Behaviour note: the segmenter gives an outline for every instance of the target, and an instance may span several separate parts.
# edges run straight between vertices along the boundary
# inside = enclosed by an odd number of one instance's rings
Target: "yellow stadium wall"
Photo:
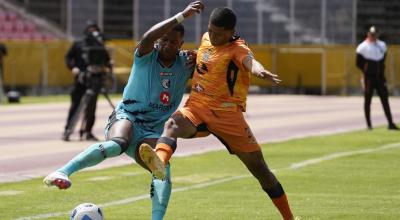
[[[39,42],[33,42],[7,41],[5,43],[9,52],[4,59],[4,84],[10,86],[37,86],[44,83],[50,86],[57,86],[70,85],[72,82],[72,77],[64,63],[64,56],[69,47],[70,43],[66,42],[49,42],[45,43]]]
[[[299,87],[310,88],[321,88],[321,74],[324,67],[326,74],[326,84],[327,90],[334,89],[344,90],[349,87],[359,88],[360,73],[355,66],[355,46],[337,46],[303,45],[299,46],[287,45],[257,45],[251,47],[257,59],[268,69],[278,74],[283,81],[280,87],[287,88],[295,88]],[[4,60],[4,84],[7,86],[67,86],[72,84],[72,77],[64,63],[64,55],[72,43],[66,41],[42,42],[17,42],[7,41],[5,43],[8,48],[8,54]],[[116,75],[121,84],[124,84],[128,78],[133,59],[133,50],[136,42],[128,40],[118,40],[107,43],[113,57]],[[390,46],[386,66],[386,74],[390,88],[400,85],[400,46]],[[272,87],[271,83],[252,77],[251,84],[265,87]],[[197,45],[190,43],[184,45],[184,49],[195,49]],[[324,59],[325,65],[322,64]]]

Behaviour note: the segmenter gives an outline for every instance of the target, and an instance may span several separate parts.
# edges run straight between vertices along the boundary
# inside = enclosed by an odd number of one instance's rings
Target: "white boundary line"
[[[284,169],[296,170],[304,167],[317,164],[326,161],[350,156],[366,154],[392,149],[400,147],[400,142],[380,146],[381,147],[358,150],[353,151],[339,152],[320,157],[315,158],[291,164],[289,167],[283,168]],[[241,175],[239,176],[235,176],[203,183],[197,184],[190,186],[173,189],[171,193],[177,192],[186,191],[194,189],[206,188],[206,187],[232,181],[239,179],[251,177],[251,175]],[[126,199],[108,202],[109,203],[99,204],[100,207],[107,207],[119,205],[127,204],[146,199],[149,199],[149,194],[144,194],[135,197],[131,197]],[[42,219],[60,216],[65,215],[69,215],[69,212],[59,212],[55,213],[50,213],[18,218],[14,220],[21,220]]]
[[[372,148],[359,150],[355,151],[339,152],[331,154],[321,157],[307,160],[297,163],[292,164],[289,168],[290,169],[298,169],[307,166],[319,163],[325,161],[332,160],[338,158],[346,157],[356,155],[372,153],[389,149],[396,148],[400,147],[400,143],[394,143],[390,144],[384,145],[383,146],[376,148]]]

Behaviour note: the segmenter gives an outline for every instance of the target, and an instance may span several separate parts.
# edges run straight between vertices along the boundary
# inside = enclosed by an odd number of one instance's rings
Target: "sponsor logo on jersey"
[[[250,59],[254,59],[254,56],[252,52],[250,51],[249,50],[247,57]]]
[[[201,60],[200,64],[196,64],[196,69],[199,74],[204,74],[208,72],[208,70],[207,65],[203,62]]]
[[[165,92],[161,92],[160,95],[160,102],[165,105],[168,105],[169,104],[171,100],[169,92],[163,91]]]
[[[202,57],[202,61],[207,61],[209,58],[210,54],[207,52],[205,52]]]
[[[194,87],[194,89],[196,92],[200,92],[199,93],[204,91],[204,88],[198,83],[196,83]]]
[[[149,103],[149,106],[153,109],[163,112],[166,112],[170,110],[175,106],[175,102],[171,103],[170,105],[166,105],[154,103]]]
[[[212,52],[212,50],[213,49],[209,48],[205,51],[204,52],[202,56],[202,61],[207,61],[209,58]]]
[[[221,107],[226,108],[230,107],[234,107],[238,105],[237,104],[232,102],[223,102],[222,104],[221,102]]]
[[[175,73],[169,72],[160,72],[160,76],[173,76],[174,74]]]
[[[162,79],[162,82],[161,83],[163,88],[165,89],[169,89],[170,85],[170,79]]]

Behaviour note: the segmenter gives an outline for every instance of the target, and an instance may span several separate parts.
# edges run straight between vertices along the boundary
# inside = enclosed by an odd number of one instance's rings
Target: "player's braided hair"
[[[210,16],[210,23],[218,27],[224,27],[225,29],[230,30],[234,29],[236,24],[236,16],[232,10],[228,8],[224,7],[219,7],[221,8],[215,8],[212,12]]]

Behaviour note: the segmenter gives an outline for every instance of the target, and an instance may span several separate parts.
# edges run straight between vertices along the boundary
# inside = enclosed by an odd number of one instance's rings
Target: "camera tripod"
[[[107,90],[104,85],[104,81],[105,81],[108,74],[105,72],[86,71],[81,73],[80,76],[81,76],[80,80],[84,82],[87,88],[87,89],[82,97],[77,109],[75,113],[72,117],[63,135],[62,139],[65,141],[69,141],[70,136],[74,131],[79,121],[82,121],[80,132],[79,132],[81,141],[84,133],[83,127],[85,127],[86,121],[85,117],[85,113],[90,104],[94,102],[95,104],[98,94],[103,94],[112,109],[116,108],[109,97]]]

